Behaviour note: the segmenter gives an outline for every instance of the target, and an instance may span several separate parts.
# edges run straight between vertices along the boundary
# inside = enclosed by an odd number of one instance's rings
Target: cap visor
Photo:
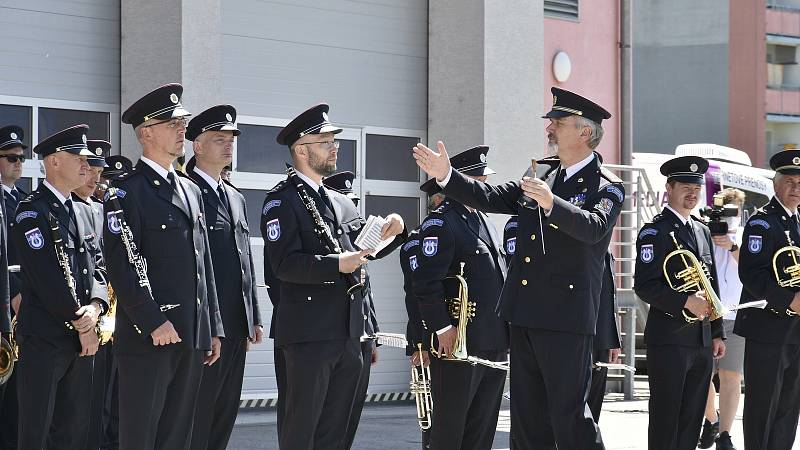
[[[683,183],[700,184],[705,184],[705,176],[682,175],[676,176],[668,177],[667,181],[674,181]]]
[[[544,118],[560,118],[569,116],[573,115],[573,114],[563,111],[555,110],[551,110],[543,116],[541,117]]]
[[[800,167],[791,167],[787,168],[783,168],[779,170],[776,171],[779,173],[789,175],[800,175]]]
[[[186,110],[181,107],[176,107],[172,112],[170,118],[183,117],[188,117],[192,115],[189,111]]]
[[[484,168],[483,175],[489,175],[496,174],[496,172],[492,169],[487,166],[488,167]]]
[[[344,130],[340,128],[332,125],[325,125],[317,131],[313,133],[315,134],[332,133],[337,134],[343,131]]]
[[[80,151],[67,150],[65,151],[81,156],[95,156],[95,154],[86,148],[82,149],[78,150]]]

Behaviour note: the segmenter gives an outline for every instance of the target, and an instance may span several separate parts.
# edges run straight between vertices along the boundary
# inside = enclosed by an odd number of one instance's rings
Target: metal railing
[[[638,231],[645,223],[650,222],[660,211],[657,197],[652,205],[647,204],[647,197],[644,193],[656,193],[644,169],[625,165],[603,164],[606,168],[616,173],[622,180],[627,193],[618,223],[614,228],[614,233],[610,248],[616,259],[618,265],[616,273],[618,307],[622,310],[621,318],[623,363],[635,367],[637,359],[643,359],[642,354],[637,358],[636,337],[644,327],[648,311],[648,305],[638,299],[633,291],[633,279],[636,256],[636,239]],[[634,374],[624,371],[623,390],[626,399],[632,399],[634,390]]]

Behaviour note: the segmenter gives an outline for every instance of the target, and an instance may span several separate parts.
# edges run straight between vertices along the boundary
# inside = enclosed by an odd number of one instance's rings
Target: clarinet
[[[65,245],[61,235],[58,223],[52,213],[48,213],[48,220],[51,232],[51,236],[54,242],[54,248],[59,265],[62,271],[71,296],[77,307],[81,306],[77,295],[76,282],[71,270],[69,258],[67,254]],[[73,330],[74,326],[69,322],[65,322],[66,328]]]
[[[120,229],[120,236],[127,253],[129,262],[133,267],[137,275],[139,286],[147,289],[152,298],[152,291],[147,272],[147,264],[146,260],[138,251],[131,228],[127,223],[124,217],[123,209],[117,196],[118,188],[113,187],[102,183],[97,183],[98,188],[103,191],[107,192],[108,196],[107,200],[113,210],[113,215],[117,221]],[[168,304],[159,306],[162,312],[181,306],[180,304]]]
[[[318,210],[314,201],[308,194],[302,181],[298,176],[294,168],[287,164],[286,174],[294,185],[300,198],[311,217],[314,224],[314,230],[321,241],[330,253],[337,254],[342,254],[342,249],[338,242],[333,236],[324,221],[322,216]],[[348,274],[342,274],[348,287],[347,292],[350,295],[357,291],[364,290],[364,284],[352,273]]]

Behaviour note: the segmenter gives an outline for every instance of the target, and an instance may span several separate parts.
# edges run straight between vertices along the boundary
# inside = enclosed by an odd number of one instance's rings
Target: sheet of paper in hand
[[[381,229],[387,222],[383,217],[379,216],[370,215],[367,220],[361,231],[353,243],[361,250],[372,249],[373,251],[369,254],[373,256],[392,242],[393,237],[385,240],[381,240]]]

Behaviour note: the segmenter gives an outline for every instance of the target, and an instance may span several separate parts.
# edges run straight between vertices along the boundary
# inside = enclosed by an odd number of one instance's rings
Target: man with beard
[[[322,178],[336,171],[338,142],[334,140],[335,134],[343,131],[328,120],[328,104],[319,104],[302,113],[281,130],[277,137],[278,143],[289,147],[296,172],[268,192],[262,210],[261,227],[265,242],[265,273],[269,284],[279,283],[278,287],[272,286],[270,294],[279,289],[279,298],[270,299],[276,304],[273,319],[275,346],[282,354],[284,368],[275,367],[283,381],[279,385],[279,399],[285,399],[285,405],[277,405],[281,415],[279,437],[281,450],[337,449],[343,446],[362,367],[362,351],[359,341],[364,331],[362,289],[357,288],[361,280],[361,265],[366,264],[370,249],[357,250],[352,242],[361,229],[363,221],[352,201],[345,196],[322,186]],[[398,215],[390,215],[382,233],[383,240],[396,236],[405,229]]]
[[[641,229],[637,241],[638,256],[635,269],[634,290],[641,299],[651,305],[645,329],[645,341],[648,349],[647,366],[650,386],[648,448],[652,450],[673,450],[694,449],[698,441],[714,359],[724,357],[725,349],[722,319],[709,320],[710,309],[707,298],[715,293],[701,290],[689,292],[678,292],[670,286],[683,283],[673,278],[668,281],[666,274],[674,274],[686,269],[687,256],[672,257],[667,263],[665,257],[678,248],[691,252],[710,274],[716,274],[710,230],[700,219],[690,215],[698,201],[708,164],[707,160],[693,155],[670,159],[661,166],[661,173],[667,177],[666,189],[668,202],[663,211]],[[718,292],[718,282],[712,278],[713,291]]]
[[[187,112],[179,102],[183,91],[181,84],[167,84],[145,95],[123,113],[122,122],[132,125],[142,149],[142,157],[132,171],[115,179],[112,183],[118,190],[119,210],[110,199],[105,202],[104,248],[108,273],[118,300],[114,343],[119,372],[120,449],[183,449],[189,446],[195,408],[204,365],[212,365],[219,357],[223,328],[219,310],[201,192],[193,183],[176,175],[172,164],[184,151]],[[131,234],[139,259],[147,263],[131,263],[127,242]]]
[[[436,180],[448,197],[483,212],[518,215],[517,237],[511,271],[504,286],[498,307],[499,315],[510,323],[512,444],[515,449],[558,448],[562,450],[604,449],[602,438],[586,404],[586,395],[590,385],[592,340],[595,333],[605,259],[614,226],[624,200],[624,188],[621,181],[603,166],[595,150],[603,136],[602,121],[611,117],[605,109],[582,96],[552,87],[553,107],[545,116],[550,122],[546,129],[551,147],[557,154],[558,162],[548,168],[540,177],[533,175],[497,186],[470,179],[451,168],[444,143],[437,142],[438,152],[417,143],[413,155],[419,167]]]
[[[23,142],[24,132],[20,126],[10,125],[0,128],[0,178],[2,183],[5,214],[4,218],[8,231],[14,220],[16,208],[20,200],[29,195],[14,185],[22,177],[22,166],[26,158],[24,152],[27,147]],[[0,404],[0,449],[16,450],[17,446],[17,381],[17,373],[12,373],[10,378],[0,389],[4,390]],[[19,273],[8,273],[11,318],[15,315],[21,300],[21,279]],[[19,263],[12,239],[7,239],[7,259],[9,265],[18,265]]]
[[[186,175],[201,189],[205,209],[219,305],[226,336],[222,343],[221,357],[217,363],[205,368],[200,389],[201,401],[197,402],[190,450],[223,450],[227,447],[237,416],[245,368],[246,353],[253,344],[261,344],[263,332],[256,291],[256,285],[250,246],[250,237],[244,196],[230,183],[222,179],[221,172],[232,159],[234,142],[240,132],[236,126],[236,109],[230,105],[217,105],[206,110],[192,119],[187,128],[186,139],[193,142],[194,157],[186,164]]]
[[[800,411],[800,323],[797,316],[800,311],[800,291],[795,284],[787,283],[791,276],[787,268],[797,264],[797,255],[794,251],[778,253],[783,247],[800,245],[800,231],[798,223],[798,206],[800,202],[800,150],[787,150],[776,153],[770,160],[770,167],[777,172],[773,180],[775,196],[750,218],[744,228],[738,273],[744,288],[740,303],[766,298],[767,306],[763,309],[743,309],[738,311],[733,332],[745,338],[744,369],[745,387],[743,425],[745,450],[788,450],[793,449]]]
[[[86,146],[87,125],[78,125],[62,131],[40,142],[33,151],[43,156],[46,177],[37,190],[19,203],[11,231],[20,258],[24,300],[18,312],[17,341],[19,345],[18,386],[19,421],[18,432],[18,449],[23,450],[37,450],[45,448],[84,449],[87,442],[90,415],[93,359],[99,343],[95,328],[98,318],[107,311],[106,289],[95,279],[97,268],[84,236],[91,233],[90,212],[83,204],[73,202],[69,193],[84,182],[88,169],[86,157],[91,155]]]

